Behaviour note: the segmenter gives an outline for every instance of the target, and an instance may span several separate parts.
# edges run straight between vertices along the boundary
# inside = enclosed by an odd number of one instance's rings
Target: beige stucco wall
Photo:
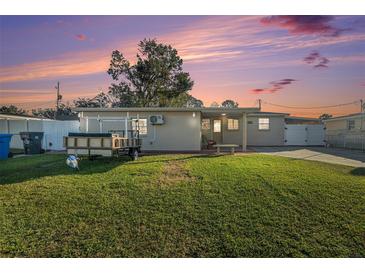
[[[334,121],[324,121],[326,128],[329,131],[346,130],[347,128],[347,120],[336,120]]]
[[[137,118],[137,113],[140,119],[146,118],[148,120],[147,135],[141,135],[142,141],[142,150],[159,150],[182,151],[195,151],[201,149],[201,119],[200,112],[194,112],[196,117],[193,117],[193,112],[129,112],[129,116],[132,118]],[[102,118],[113,117],[126,117],[128,112],[84,112],[83,116],[80,120],[80,131],[85,133],[86,129],[85,117],[97,117],[98,115]],[[124,122],[103,122],[103,131],[106,132],[109,130],[124,130]],[[164,115],[165,120],[165,124],[161,125],[151,125],[148,118],[152,115]],[[95,120],[89,120],[89,132],[99,132],[99,123]]]
[[[228,144],[236,144],[242,146],[243,135],[243,131],[242,118],[238,118],[232,117],[232,119],[237,119],[239,120],[239,129],[237,130],[228,130],[228,119],[230,119],[230,117],[224,117],[222,120],[222,130],[223,134],[222,139],[223,137],[223,143]]]
[[[338,120],[325,120],[324,122],[328,133],[341,133],[339,132],[345,133],[349,131],[348,128],[348,121],[351,120],[355,120],[355,128],[351,131],[358,131],[362,129],[365,130],[365,116],[362,120],[361,117],[347,117],[349,118]],[[361,121],[363,125],[361,126]]]
[[[247,146],[284,146],[284,139],[285,123],[284,116],[253,116],[251,115],[247,117]],[[270,130],[258,130],[258,118],[270,118]]]
[[[345,148],[358,149],[365,150],[365,117],[361,118],[362,117],[348,117],[343,119],[335,120],[326,120],[324,121],[326,129],[326,141],[329,146]],[[355,120],[355,128],[348,130],[348,120]],[[360,125],[362,121],[362,126]]]

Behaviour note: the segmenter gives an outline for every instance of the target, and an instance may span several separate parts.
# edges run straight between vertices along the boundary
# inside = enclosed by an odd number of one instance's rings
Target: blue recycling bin
[[[12,134],[0,134],[0,159],[7,159],[9,155],[10,142],[11,140]]]

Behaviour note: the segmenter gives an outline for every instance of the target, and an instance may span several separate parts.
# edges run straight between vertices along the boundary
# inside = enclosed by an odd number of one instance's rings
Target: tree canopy
[[[5,114],[22,115],[26,115],[27,113],[27,111],[21,108],[16,107],[18,106],[13,105],[5,106],[5,105],[0,107],[0,113]]]
[[[146,107],[161,107],[170,106],[174,103],[178,102],[183,105],[189,103],[193,97],[187,93],[192,89],[194,83],[191,79],[189,73],[183,71],[183,61],[179,56],[177,50],[168,45],[162,44],[153,39],[145,39],[138,44],[137,60],[135,64],[131,64],[120,51],[116,50],[112,52],[112,56],[109,68],[107,72],[115,82],[109,87],[109,94],[113,96],[115,100],[112,102],[112,106],[127,107],[131,106]],[[184,98],[187,101],[183,102]]]
[[[233,100],[229,99],[226,100],[221,103],[222,108],[223,107],[228,108],[236,108],[240,105],[238,103]]]
[[[74,103],[75,107],[81,107],[100,108],[105,108],[110,106],[112,101],[110,97],[111,96],[109,96],[103,92],[101,92],[94,97],[95,98],[80,97],[76,100],[74,100]]]
[[[333,116],[330,114],[325,113],[321,115],[320,114],[319,119],[324,120],[331,118]]]
[[[71,107],[62,103],[59,106],[59,108],[57,112],[56,109],[50,108],[42,108],[34,109],[32,110],[32,114],[37,117],[52,119],[61,119],[62,121],[62,118],[73,116],[76,116],[76,113],[72,111]]]

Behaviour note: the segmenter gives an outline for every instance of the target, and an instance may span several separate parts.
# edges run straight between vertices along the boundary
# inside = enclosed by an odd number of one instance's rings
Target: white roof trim
[[[56,120],[44,118],[32,117],[18,115],[4,114],[0,114],[0,120],[29,120],[46,121],[54,121]]]
[[[134,107],[128,108],[75,108],[74,111],[79,112],[201,112],[210,113],[214,112],[223,113],[242,113],[253,112],[257,112],[260,110],[257,108],[212,108],[208,107],[204,108],[188,108],[166,107]]]
[[[264,113],[250,113],[246,115],[249,117],[257,117],[255,116],[264,117],[285,117],[289,116],[289,114],[283,113],[268,113],[262,112]]]

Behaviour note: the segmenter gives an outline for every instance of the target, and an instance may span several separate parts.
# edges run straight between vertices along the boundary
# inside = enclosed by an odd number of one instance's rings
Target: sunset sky
[[[61,91],[64,102],[71,102],[78,97],[94,97],[99,90],[107,91],[112,79],[106,74],[112,50],[118,49],[132,62],[134,61],[138,42],[145,38],[156,38],[159,42],[168,43],[177,49],[184,62],[184,70],[189,72],[195,83],[191,94],[200,99],[208,106],[214,101],[221,102],[225,99],[237,100],[241,107],[251,107],[256,105],[256,100],[260,98],[265,102],[289,106],[300,106],[302,109],[276,107],[266,103],[262,105],[264,111],[288,112],[294,115],[315,117],[324,112],[338,115],[359,112],[360,108],[359,103],[342,107],[322,109],[304,109],[306,107],[324,106],[346,103],[365,98],[365,16],[205,16],[0,16],[0,104],[14,104],[27,109],[54,106],[56,81],[60,81]]]

